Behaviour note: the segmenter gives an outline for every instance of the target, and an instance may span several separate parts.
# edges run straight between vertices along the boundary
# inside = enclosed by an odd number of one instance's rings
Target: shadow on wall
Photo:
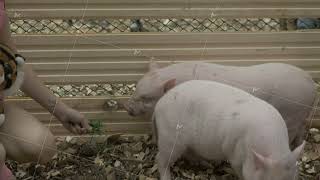
[[[296,22],[297,26],[297,29],[316,29],[320,28],[320,18],[298,18]]]

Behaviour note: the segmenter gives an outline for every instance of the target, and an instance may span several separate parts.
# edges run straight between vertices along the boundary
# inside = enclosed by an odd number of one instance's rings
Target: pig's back
[[[264,138],[264,143],[268,144],[272,143],[276,146],[282,146],[288,143],[286,126],[279,113],[269,104],[249,94],[242,90],[220,83],[209,81],[197,80],[193,80],[180,84],[168,92],[164,97],[160,99],[156,107],[156,116],[166,116],[157,123],[160,133],[170,134],[170,132],[176,132],[176,127],[178,123],[181,127],[181,141],[186,143],[187,146],[193,147],[195,152],[209,159],[217,159],[217,157],[225,158],[225,156],[235,149],[238,143],[249,139],[249,142],[253,142],[252,146],[259,146],[259,141]],[[159,122],[164,120],[170,122]]]

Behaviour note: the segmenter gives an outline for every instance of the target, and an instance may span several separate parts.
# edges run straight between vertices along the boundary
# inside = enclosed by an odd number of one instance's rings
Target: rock
[[[319,133],[319,129],[313,128],[312,128],[308,131],[312,134],[316,134]]]
[[[19,170],[19,171],[15,173],[15,176],[18,178],[23,178],[27,173],[24,171]]]
[[[308,157],[304,156],[301,158],[302,162],[307,162],[308,161]]]
[[[121,162],[117,160],[116,160],[114,164],[114,167],[120,167],[121,166]]]
[[[88,89],[86,93],[86,95],[90,95],[93,91],[90,89]]]
[[[307,173],[312,174],[316,173],[316,172],[314,167],[310,167],[312,168],[306,170]]]
[[[310,167],[309,163],[308,165],[307,163],[305,166],[306,169],[309,169]]]
[[[71,85],[68,85],[64,86],[64,89],[68,91],[69,91],[73,88],[72,87]]]
[[[127,87],[130,88],[134,88],[135,86],[135,84],[128,84]]]
[[[71,136],[67,136],[65,139],[67,143],[68,142],[69,143],[72,139],[72,137]]]
[[[60,88],[58,86],[54,85],[53,85],[49,88],[54,91],[58,91]]]
[[[318,134],[313,137],[316,143],[320,143],[320,134]]]
[[[104,89],[110,92],[111,90],[112,92],[112,86],[109,84],[105,84],[103,87]]]

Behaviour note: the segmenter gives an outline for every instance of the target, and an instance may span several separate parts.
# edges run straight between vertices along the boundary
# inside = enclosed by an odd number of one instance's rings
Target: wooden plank
[[[133,121],[138,120],[134,118],[130,118],[127,114],[123,109],[123,103],[128,100],[128,96],[107,97],[105,96],[88,96],[86,97],[66,97],[62,98],[62,101],[72,108],[76,109],[83,113],[88,115],[88,117],[102,118],[102,116],[106,118],[113,118],[114,120],[123,119],[132,119]],[[9,103],[14,104],[28,111],[37,116],[45,119],[49,119],[48,112],[44,109],[37,103],[33,100],[29,98],[22,98],[10,97],[7,101]],[[111,100],[118,102],[118,107],[116,111],[107,107],[105,104],[107,102]],[[315,117],[320,117],[320,111],[316,111]],[[318,106],[320,109],[320,104]]]
[[[299,66],[304,67],[314,65],[318,62],[319,58],[318,54],[286,55],[273,55],[262,57],[258,57],[250,54],[238,55],[208,55],[198,54],[200,55],[186,56],[153,56],[153,59],[164,66],[170,63],[186,62],[195,61],[203,61],[208,62],[225,64],[232,65],[249,65],[256,62],[258,63],[275,62],[285,62]],[[45,58],[37,57],[27,57],[26,63],[33,66],[39,70],[44,69],[50,69],[47,65],[57,66],[58,70],[62,66],[66,67],[66,64],[70,63],[69,68],[80,69],[86,64],[88,69],[94,68],[98,65],[101,65],[98,67],[103,67],[109,69],[118,69],[120,70],[129,66],[133,69],[140,69],[142,65],[146,67],[146,63],[149,63],[151,58],[143,56],[116,56],[116,53],[115,56],[103,57],[91,57],[90,59],[87,57],[75,57],[71,58],[69,63],[69,57],[50,57]],[[98,68],[98,70],[102,68]]]
[[[131,118],[124,110],[116,111],[104,110],[103,106],[105,102],[112,99],[117,101],[124,102],[128,97],[76,97],[74,98],[63,98],[63,101],[68,105],[78,110],[82,113],[89,119],[94,119],[101,120],[103,124],[103,130],[107,134],[120,133],[141,134],[146,133],[150,133],[151,129],[150,121],[148,119],[136,118]],[[17,105],[25,109],[33,114],[37,118],[47,126],[48,126],[51,115],[47,112],[38,104],[32,100],[28,98],[9,98],[9,102]],[[60,136],[71,135],[55,118],[51,122],[51,128],[50,128],[55,135]],[[320,113],[316,112],[312,126],[320,128]]]
[[[52,84],[57,84],[61,85],[68,84],[80,84],[101,83],[134,83],[138,81],[138,80],[142,78],[143,74],[105,74],[91,75],[86,74],[82,75],[65,75],[67,76],[59,75],[38,75],[39,79],[49,85]],[[320,81],[320,71],[312,71],[310,72],[309,72],[315,81]]]
[[[222,1],[200,0],[164,0],[160,1],[154,0],[137,0],[133,3],[129,0],[110,0],[106,1],[102,0],[89,0],[88,3],[90,5],[106,5],[113,6],[111,5],[122,7],[128,7],[128,5],[133,6],[136,4],[137,8],[144,5],[153,4],[158,6],[163,6],[167,7],[170,4],[176,7],[180,7],[182,3],[183,4],[198,6],[206,6],[209,4],[224,5],[228,5],[230,6],[243,4],[241,5],[261,6],[277,4],[285,6],[289,4],[293,7],[306,6],[307,8],[308,4],[311,8],[315,4],[319,4],[319,1],[315,0],[304,0],[303,2],[300,0],[271,0],[267,1],[261,0],[224,0],[222,4]],[[74,6],[81,5],[87,2],[86,0],[29,0],[27,3],[23,0],[12,0],[9,2],[7,2],[7,6],[14,4],[15,5],[33,7],[37,5],[61,5],[65,6],[70,5]]]
[[[48,85],[53,84],[63,85],[66,84],[85,84],[104,83],[133,83],[138,81],[143,75],[144,74],[93,74],[95,75],[90,74],[76,75],[68,75],[64,76],[60,74],[61,75],[40,75],[38,76],[41,81]]]
[[[85,18],[139,18],[143,17],[152,18],[159,18],[176,17],[180,18],[191,17],[197,17],[208,18],[213,16],[216,17],[227,17],[231,18],[248,17],[304,17],[306,16],[319,17],[320,2],[316,0],[299,1],[295,0],[274,0],[270,1],[254,0],[243,0],[245,1],[235,0],[214,1],[206,0],[164,0],[160,1],[152,0],[138,0],[133,3],[129,0],[110,0],[106,1],[102,0],[93,0],[88,1],[84,0],[74,0],[70,1],[62,0],[46,0],[42,1],[38,0],[34,0],[26,2],[22,0],[12,0],[7,3],[8,12],[12,18],[34,18],[38,19],[42,18],[62,18],[66,19],[75,18],[82,18],[82,17],[86,8]]]
[[[119,108],[123,107],[120,105],[129,98],[125,96],[116,97],[96,96],[88,96],[86,97],[76,97],[68,98],[66,97],[62,99],[65,104],[72,108],[77,109],[81,111],[100,111],[109,110],[105,105],[106,101],[113,100],[118,102]],[[11,97],[7,99],[7,103],[14,104],[15,104],[24,109],[33,113],[41,112],[45,111],[38,103],[33,100],[29,98],[13,97]]]
[[[103,97],[81,97],[79,98],[63,98],[64,102],[71,107],[76,109],[83,114],[90,120],[101,120],[103,125],[102,131],[103,129],[104,134],[121,133],[139,134],[144,133],[149,133],[151,130],[150,121],[140,118],[135,118],[131,117],[124,111],[115,111],[105,110],[104,105],[106,101],[111,100],[116,100],[121,103],[128,98],[126,97],[115,97],[111,98]],[[34,101],[28,98],[9,98],[7,102],[15,104],[28,111],[32,114],[47,126],[48,126],[51,118],[51,115],[46,111],[38,104]],[[60,136],[71,135],[62,125],[57,119],[53,118],[50,125],[50,129],[55,135]]]
[[[98,120],[104,123],[115,123],[134,122],[150,122],[148,121],[150,120],[139,117],[135,117],[129,116],[127,112],[123,110],[119,111],[87,111],[79,110],[79,112],[85,116],[88,120]],[[58,120],[48,112],[32,112],[33,116],[38,119],[45,124],[49,124],[50,122],[53,124],[58,124],[61,122]]]
[[[295,65],[311,72],[315,78],[319,77],[318,72],[320,63],[319,59],[320,55],[320,32],[288,32],[274,33],[269,33],[129,33],[98,35],[99,34],[79,36],[75,49],[71,51],[75,37],[71,35],[22,35],[14,36],[21,53],[28,58],[28,62],[32,65],[39,76],[45,83],[52,84],[122,82],[133,82],[139,79],[146,72],[147,64],[151,58],[154,58],[164,66],[173,63],[191,61],[202,61],[221,64],[245,66],[270,62],[281,62]],[[66,79],[64,78],[65,70],[68,67]]]
[[[205,43],[209,47],[233,47],[254,45],[265,46],[288,45],[300,45],[304,44],[315,45],[319,45],[320,41],[320,31],[300,31],[298,32],[224,32],[182,33],[161,33],[157,32],[139,33],[119,33],[97,34],[84,34],[80,36],[70,35],[15,35],[13,36],[19,49],[35,49],[35,47],[39,49],[56,49],[54,48],[67,49],[72,48],[75,40],[76,40],[76,47],[91,48],[105,48],[109,46],[110,49],[123,49],[134,46],[137,46],[142,48],[151,46],[153,48],[157,46],[170,45],[177,45],[172,47],[192,47],[200,45],[204,47]]]
[[[89,72],[94,73],[100,72],[117,73],[127,73],[131,72],[140,73],[145,73],[147,70],[150,61],[131,61],[128,57],[128,62],[74,62],[68,63],[64,62],[56,63],[27,63],[33,66],[34,71],[43,72],[50,71],[50,73],[63,73],[68,67],[68,74],[74,74],[73,71],[84,71],[87,73]],[[260,64],[265,63],[284,63],[294,65],[301,68],[306,69],[304,70],[320,69],[320,59],[263,59],[247,60],[243,59],[229,60],[224,60],[214,59],[212,60],[202,60],[201,62],[221,64],[221,65],[244,66],[248,66]],[[175,61],[161,60],[163,61],[158,61],[159,66],[164,67],[176,63],[190,62],[189,60],[177,59]],[[201,57],[198,58],[201,59]]]
[[[110,134],[120,133],[129,134],[150,134],[152,131],[151,124],[149,123],[120,123],[118,124],[104,124],[103,128],[103,135]],[[53,124],[55,125],[50,126],[50,129],[55,136],[60,136],[73,135],[65,129],[62,125],[58,124]],[[312,124],[312,127],[316,128],[320,128],[320,119],[315,119]]]
[[[67,67],[67,63],[31,63],[34,69],[42,79],[46,77],[51,78],[51,79],[43,79],[43,81],[48,82],[52,81],[54,83],[58,80],[64,80],[64,76],[65,70],[68,67],[68,74],[66,77],[65,83],[74,82],[74,83],[85,82],[104,82],[104,77],[106,82],[110,82],[108,78],[114,77],[113,81],[126,81],[130,82],[139,79],[143,74],[147,72],[147,69],[149,62],[136,62],[120,63],[116,62],[112,63],[94,63],[96,62],[88,63],[71,63]],[[286,59],[278,60],[268,59],[266,60],[254,60],[250,61],[242,60],[227,61],[223,60],[222,61],[216,60],[204,60],[203,62],[222,64],[222,65],[243,66],[256,65],[258,64],[275,62],[280,63],[285,63],[294,65],[308,71],[311,71],[315,78],[317,75],[318,71],[320,68],[320,62],[318,59],[310,60],[298,60]],[[158,63],[163,67],[168,65],[173,64],[173,62],[168,61]],[[188,61],[175,61],[174,63],[184,62]],[[82,77],[82,78],[77,81],[77,77]]]
[[[135,117],[129,116],[127,112],[122,110],[123,111],[116,111],[112,112],[106,111],[94,111],[88,112],[82,111],[80,110],[79,112],[84,115],[87,119],[92,120],[98,120],[104,123],[116,123],[135,122],[148,122],[151,120],[141,117]],[[52,115],[47,112],[33,112],[32,115],[36,117],[38,119],[45,124],[49,124],[52,117]],[[314,115],[313,120],[314,121],[319,121],[320,119],[320,114],[319,112]],[[60,123],[57,119],[53,117],[51,121],[52,124],[60,124]]]
[[[57,49],[47,50],[49,49],[41,50],[20,50],[20,53],[24,54],[27,57],[45,58],[47,57],[51,58],[56,57],[70,57],[70,53],[72,53],[71,60],[72,58],[85,57],[89,58],[92,57],[112,57],[116,55],[119,56],[135,56],[134,53],[138,50],[140,55],[135,55],[138,56],[142,56],[149,60],[153,57],[170,56],[209,56],[216,56],[245,55],[249,54],[252,55],[256,55],[257,57],[273,55],[289,55],[287,56],[294,55],[320,55],[320,46],[312,46],[310,47],[306,46],[292,47],[276,46],[272,47],[262,46],[260,47],[252,46],[250,47],[210,47],[205,48],[201,47],[187,48],[164,48],[166,47],[158,48],[131,49],[102,49],[104,48],[96,49],[81,49],[67,50]]]
[[[141,123],[135,122],[128,122],[124,123],[104,123],[102,129],[103,134],[113,134],[117,133],[134,134],[141,134],[150,133],[152,128],[151,127],[151,123],[149,122],[139,122]],[[69,131],[62,126],[62,124],[51,124],[53,125],[47,126],[55,136],[59,136],[72,135]]]

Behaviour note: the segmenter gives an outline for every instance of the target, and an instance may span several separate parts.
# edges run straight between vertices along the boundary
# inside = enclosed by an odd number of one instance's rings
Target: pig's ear
[[[273,162],[272,159],[269,158],[262,155],[258,153],[252,149],[251,150],[253,157],[254,165],[256,170],[259,170],[264,169],[268,167],[272,166]]]
[[[291,157],[293,161],[295,161],[299,159],[300,155],[301,154],[303,150],[305,145],[305,141],[303,141],[303,143],[299,146],[296,148],[295,149],[292,153],[292,156]]]
[[[149,72],[154,71],[160,68],[157,62],[153,60],[151,60],[149,64]]]
[[[166,81],[163,86],[164,92],[165,93],[169,91],[171,89],[176,85],[176,79],[171,79],[167,81]]]

